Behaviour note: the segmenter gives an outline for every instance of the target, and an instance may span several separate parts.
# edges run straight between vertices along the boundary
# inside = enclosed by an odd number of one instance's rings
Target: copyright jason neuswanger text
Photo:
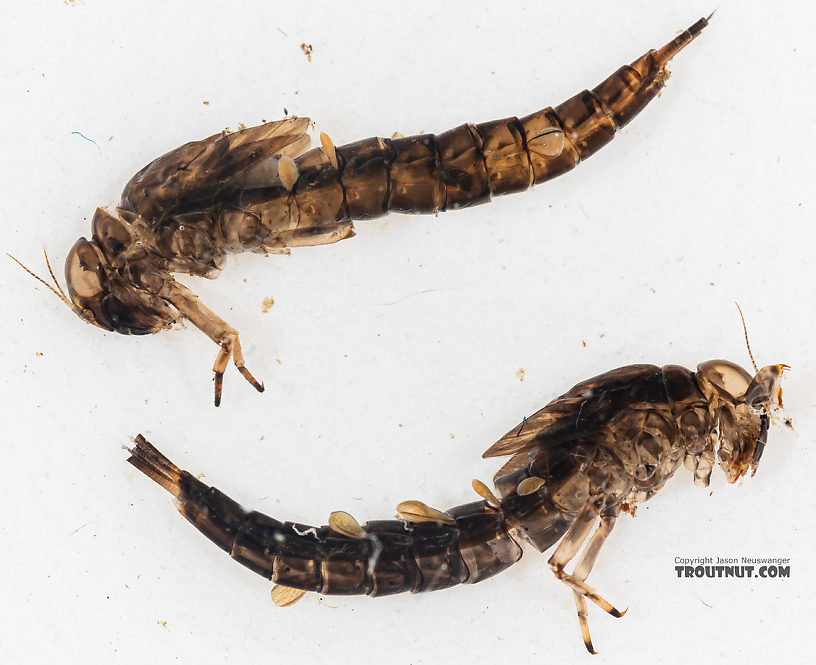
[[[776,557],[678,557],[674,559],[674,568],[678,578],[780,578],[784,579],[790,577],[790,558]]]

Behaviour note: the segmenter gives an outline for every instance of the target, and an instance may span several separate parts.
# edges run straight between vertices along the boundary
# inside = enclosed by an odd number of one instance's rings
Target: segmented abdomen
[[[365,537],[357,539],[342,535],[325,526],[318,527],[279,521],[260,513],[244,511],[237,503],[215,488],[207,486],[185,472],[181,473],[178,505],[180,512],[206,536],[242,564],[278,584],[324,594],[350,594],[387,595],[406,591],[419,592],[436,590],[462,583],[475,583],[502,571],[521,557],[521,548],[508,534],[502,513],[478,502],[457,507],[448,512],[456,521],[455,526],[438,523],[408,524],[395,520],[368,522],[364,527]]]
[[[548,108],[520,119],[513,117],[474,125],[465,124],[438,135],[428,134],[389,139],[374,137],[336,148],[337,169],[322,164],[323,149],[312,150],[298,160],[300,176],[293,195],[302,222],[328,213],[333,220],[371,219],[390,212],[431,213],[486,203],[493,196],[523,191],[569,170],[611,140],[619,123],[610,105],[620,90],[639,80],[634,70],[626,66],[594,91],[584,91],[554,109]],[[329,200],[338,206],[333,210],[324,206]]]
[[[497,195],[518,192],[562,174],[601,148],[659,92],[668,76],[662,62],[657,62],[652,50],[629,66],[625,65],[592,90],[585,90],[555,108],[549,107],[520,119],[515,117],[473,125],[465,124],[438,135],[428,134],[388,139],[373,137],[342,146],[312,149],[297,159],[298,178],[291,191],[280,188],[244,190],[227,210],[222,222],[223,234],[230,245],[253,249],[263,244],[266,248],[332,243],[352,234],[351,221],[376,218],[389,212],[430,213],[482,204]]]

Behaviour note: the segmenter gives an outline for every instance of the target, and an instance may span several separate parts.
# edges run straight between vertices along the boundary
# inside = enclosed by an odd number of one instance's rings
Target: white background
[[[49,292],[4,258],[0,263],[3,298],[0,394],[4,417],[0,474],[0,660],[5,663],[311,663],[576,662],[585,660],[570,592],[550,575],[545,557],[529,549],[520,564],[490,581],[433,594],[375,599],[309,596],[289,610],[272,605],[267,584],[212,546],[176,513],[168,494],[125,463],[128,438],[141,431],[172,459],[249,507],[283,518],[322,525],[331,510],[346,509],[363,520],[390,517],[397,502],[414,497],[443,508],[473,500],[470,478],[489,480],[501,462],[480,460],[481,451],[528,414],[579,380],[636,361],[690,366],[716,356],[749,365],[734,299],[741,303],[759,364],[787,362],[786,413],[795,428],[774,427],[758,476],[732,488],[717,471],[710,491],[695,488],[684,470],[633,519],[621,518],[589,581],[628,614],[618,621],[590,606],[590,626],[600,662],[791,662],[811,644],[814,584],[814,337],[813,240],[814,58],[812,32],[816,11],[801,2],[741,3],[723,2],[709,29],[675,61],[669,87],[615,141],[574,172],[537,189],[475,209],[427,217],[394,216],[358,225],[356,239],[283,257],[236,256],[217,281],[185,279],[207,305],[241,331],[247,364],[268,388],[259,396],[230,368],[221,409],[211,406],[214,345],[193,327],[129,339],[83,324]],[[42,247],[59,267],[77,236],[88,235],[94,206],[114,204],[131,174],[165,151],[228,126],[307,114],[339,144],[374,135],[443,131],[460,123],[527,114],[589,87],[714,9],[711,2],[440,3],[119,2],[8,2],[0,12],[0,89],[3,141],[0,162],[0,246],[43,275]],[[677,580],[675,556],[790,556],[790,580]],[[313,44],[311,63],[299,46]]]

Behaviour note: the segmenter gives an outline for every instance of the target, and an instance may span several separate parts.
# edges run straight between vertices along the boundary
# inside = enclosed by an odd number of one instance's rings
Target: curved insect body
[[[214,278],[225,265],[227,253],[246,251],[285,253],[288,248],[332,243],[353,235],[353,221],[371,219],[392,212],[433,213],[485,203],[493,196],[521,191],[568,171],[602,147],[661,90],[669,76],[666,64],[704,29],[708,21],[703,18],[659,50],[649,51],[630,65],[622,67],[592,90],[585,90],[555,108],[547,108],[527,116],[458,127],[441,134],[388,139],[372,138],[337,147],[321,133],[321,147],[308,151],[308,118],[292,118],[188,143],[151,162],[130,180],[114,213],[99,208],[94,216],[92,240],[79,239],[66,257],[68,296],[58,294],[82,319],[104,329],[125,334],[153,333],[171,326],[179,317],[185,317],[221,347],[214,365],[216,407],[221,399],[222,377],[230,358],[248,381],[260,392],[264,386],[245,368],[237,331],[205,306],[171,275],[175,272]]]
[[[677,366],[631,365],[582,382],[515,427],[484,453],[485,457],[512,455],[494,478],[497,495],[477,480],[472,485],[483,500],[441,512],[416,501],[405,501],[396,508],[400,520],[369,522],[361,526],[348,513],[332,512],[328,526],[315,527],[280,521],[256,512],[247,512],[217,489],[209,487],[173,464],[139,434],[128,461],[173,494],[179,511],[205,535],[242,564],[278,584],[272,595],[278,605],[289,605],[305,593],[386,595],[405,591],[422,592],[487,579],[518,561],[523,554],[518,541],[526,541],[542,552],[559,543],[548,562],[555,575],[573,591],[585,646],[594,654],[587,621],[587,599],[617,618],[623,614],[590,587],[585,581],[621,510],[634,512],[634,505],[653,496],[683,463],[694,472],[695,482],[707,486],[716,458],[731,483],[757,467],[766,442],[770,411],[781,406],[780,381],[785,365],[764,366],[753,377],[732,362],[717,360],[701,364],[696,373]],[[586,542],[572,573],[564,570]]]
[[[243,565],[281,585],[294,589],[330,594],[353,594],[386,595],[407,591],[416,592],[436,590],[463,583],[480,581],[503,570],[521,557],[521,547],[509,536],[501,511],[490,509],[483,501],[460,506],[443,514],[416,502],[406,502],[406,513],[413,522],[392,520],[369,522],[362,527],[345,513],[333,513],[329,526],[316,527],[277,520],[260,513],[244,511],[238,504],[215,488],[207,486],[185,471],[181,471],[139,435],[129,461],[176,496],[178,510],[206,536]]]

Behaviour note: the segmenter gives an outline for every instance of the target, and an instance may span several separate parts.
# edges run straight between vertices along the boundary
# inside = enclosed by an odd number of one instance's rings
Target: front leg
[[[170,302],[180,313],[221,347],[217,356],[213,367],[215,388],[214,389],[214,403],[217,408],[221,403],[223,376],[230,358],[244,378],[259,392],[264,392],[264,385],[256,380],[249,370],[245,367],[238,332],[200,302],[197,296],[188,289],[174,280],[167,282],[162,289],[160,295]]]

